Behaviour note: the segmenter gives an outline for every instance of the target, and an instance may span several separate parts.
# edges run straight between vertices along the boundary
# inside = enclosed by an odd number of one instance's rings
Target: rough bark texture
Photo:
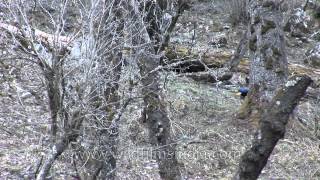
[[[257,179],[268,160],[268,159],[272,152],[278,141],[284,137],[285,131],[285,127],[288,121],[290,115],[293,111],[296,106],[305,93],[306,89],[310,85],[312,81],[310,77],[303,75],[290,78],[286,85],[279,90],[271,102],[266,108],[261,117],[260,123],[260,127],[258,136],[253,143],[252,147],[242,156],[240,161],[239,170],[235,178],[237,180],[253,180]]]
[[[156,148],[155,157],[159,165],[159,172],[162,179],[169,180],[181,179],[181,174],[179,168],[178,162],[175,155],[175,146],[170,136],[170,121],[167,114],[165,106],[161,97],[161,92],[159,72],[154,70],[160,65],[160,56],[156,55],[159,48],[159,43],[163,42],[159,35],[159,27],[155,25],[159,19],[163,15],[162,12],[153,12],[156,9],[161,7],[153,1],[149,1],[154,8],[142,8],[150,11],[147,17],[144,21],[140,21],[142,12],[137,12],[137,5],[135,1],[131,1],[132,11],[133,13],[132,18],[137,20],[137,29],[142,29],[142,32],[139,37],[134,38],[134,44],[136,45],[148,43],[151,43],[151,47],[146,47],[143,53],[140,49],[138,64],[142,80],[141,80],[143,87],[142,92],[144,97],[145,113],[145,119],[149,129],[149,135],[151,142]],[[147,3],[147,7],[151,6]],[[144,24],[138,23],[140,22],[144,22]]]
[[[259,110],[262,109],[270,102],[276,91],[286,81],[288,74],[288,65],[286,56],[284,34],[281,26],[282,18],[282,14],[277,5],[278,1],[264,1],[254,0],[250,2],[250,13],[251,17],[250,32],[249,49],[251,56],[250,72],[249,76],[250,78],[249,87],[250,91],[248,95],[248,98],[243,105],[239,114],[238,118],[245,118],[252,114],[259,116]]]
[[[142,91],[144,95],[145,110],[146,118],[145,118],[149,128],[149,136],[151,141],[157,148],[156,152],[154,152],[159,165],[159,169],[161,178],[167,180],[171,180],[180,179],[181,177],[177,160],[175,154],[175,145],[172,141],[170,137],[170,121],[167,114],[166,109],[161,98],[161,90],[159,82],[159,76],[158,72],[150,73],[153,70],[160,64],[160,58],[153,58],[149,56],[145,56],[140,59],[139,67],[142,76],[145,77],[142,81],[144,87]]]
[[[51,115],[51,136],[53,143],[55,138],[58,130],[57,121],[59,110],[60,105],[61,101],[59,85],[60,82],[58,78],[60,77],[55,74],[57,73],[54,73],[58,71],[51,69],[53,70],[48,70],[45,74],[46,79],[47,83],[47,89],[49,102],[49,106]]]
[[[231,60],[227,63],[227,67],[233,72],[237,71],[238,66],[240,63],[240,61],[244,56],[248,50],[248,31],[246,31],[245,33],[244,31],[243,37],[242,37],[236,50],[234,55],[232,56]]]

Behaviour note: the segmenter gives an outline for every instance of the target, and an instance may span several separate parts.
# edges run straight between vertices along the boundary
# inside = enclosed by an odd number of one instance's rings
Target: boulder
[[[291,36],[296,37],[302,37],[306,35],[308,33],[310,33],[310,30],[309,30],[312,23],[311,22],[311,17],[301,8],[295,8],[297,9],[293,9],[291,14],[284,28],[285,31],[290,32]]]
[[[222,33],[220,34],[216,34],[218,35],[214,36],[210,42],[210,45],[214,46],[219,48],[226,47],[227,43],[227,38],[226,34]]]
[[[292,116],[294,119],[299,121],[303,125],[309,129],[315,131],[315,126],[320,117],[318,112],[319,112],[320,103],[317,96],[320,92],[318,88],[316,89],[312,88],[308,88],[307,92],[306,93],[306,97],[308,100],[309,101],[304,100],[300,102],[295,110],[292,115]]]

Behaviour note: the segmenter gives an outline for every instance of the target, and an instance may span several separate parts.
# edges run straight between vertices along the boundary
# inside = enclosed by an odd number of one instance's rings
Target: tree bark
[[[83,114],[81,114],[79,110],[73,114],[72,123],[69,128],[68,131],[66,131],[64,135],[62,135],[60,139],[54,143],[52,147],[51,146],[51,151],[44,162],[36,178],[36,180],[45,180],[48,175],[50,170],[53,165],[54,161],[67,149],[69,144],[76,141],[79,135],[79,132],[82,125],[83,118]]]
[[[160,57],[157,53],[160,46],[159,46],[162,41],[161,33],[158,25],[156,26],[158,18],[162,18],[162,14],[158,12],[154,15],[152,14],[158,5],[151,1],[147,5],[147,7],[151,5],[153,8],[146,8],[150,11],[147,17],[144,21],[140,18],[143,13],[137,11],[137,5],[135,0],[131,0],[132,18],[136,20],[136,29],[141,29],[139,37],[135,37],[133,41],[135,45],[150,43],[151,47],[147,47],[143,50],[137,50],[139,53],[138,67],[139,66],[141,77],[141,81],[143,86],[142,93],[144,97],[145,115],[144,119],[145,119],[148,126],[151,143],[156,147],[155,156],[159,166],[159,172],[162,179],[171,180],[181,179],[181,175],[178,162],[175,155],[175,145],[172,140],[170,134],[170,120],[168,117],[162,98],[159,71],[153,71],[160,66]]]
[[[40,65],[42,68],[46,81],[46,86],[48,95],[49,105],[51,117],[51,140],[54,144],[57,137],[58,129],[58,123],[59,113],[63,113],[61,111],[62,95],[61,97],[62,91],[61,93],[62,81],[62,76],[63,78],[62,70],[63,62],[58,56],[53,53],[54,58],[51,59],[53,59],[53,63],[52,67],[50,67],[46,65]]]
[[[237,71],[237,68],[240,63],[240,61],[244,56],[248,50],[248,31],[245,31],[234,54],[229,62],[227,62],[227,66],[230,71],[233,72]]]
[[[282,14],[277,5],[279,2],[272,0],[266,0],[262,1],[258,0],[252,0],[250,3],[250,14],[251,18],[250,31],[249,49],[251,56],[249,80],[249,87],[250,91],[246,100],[240,109],[238,116],[240,118],[255,117],[257,120],[261,114],[260,109],[263,109],[270,102],[278,88],[286,81],[288,74],[288,64],[286,56],[284,34],[281,26],[282,18]]]
[[[143,88],[142,92],[144,96],[144,101],[146,118],[145,118],[149,128],[149,136],[151,143],[157,147],[155,154],[159,165],[159,172],[162,179],[169,180],[175,180],[181,178],[178,162],[175,155],[175,145],[171,139],[170,134],[170,121],[167,114],[166,109],[161,99],[161,90],[159,82],[160,81],[158,72],[148,73],[155,69],[160,63],[160,58],[153,58],[149,56],[145,56],[140,59],[139,66],[141,74],[145,78],[142,80]]]
[[[36,180],[45,180],[54,162],[64,151],[67,148],[68,144],[68,140],[64,139],[62,139],[54,145],[53,144],[52,151],[48,156],[43,165],[37,176]]]
[[[290,78],[286,85],[281,88],[266,108],[262,115],[260,120],[260,124],[259,133],[252,146],[241,158],[237,174],[234,179],[237,180],[253,180],[257,179],[268,160],[268,159],[272,152],[278,141],[284,137],[285,131],[285,127],[291,114],[301,98],[303,97],[307,88],[312,82],[311,78],[305,75],[301,75]]]
[[[36,180],[45,180],[54,162],[64,151],[68,146],[69,143],[71,139],[68,137],[66,136],[60,140],[52,146],[52,150],[49,155],[48,155],[46,160],[45,160],[43,165],[37,176]]]

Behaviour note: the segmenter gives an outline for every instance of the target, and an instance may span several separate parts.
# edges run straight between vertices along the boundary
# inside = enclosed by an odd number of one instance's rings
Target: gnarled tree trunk
[[[148,1],[146,8],[141,8],[148,11],[146,18],[142,20],[141,16],[143,13],[137,11],[137,4],[135,0],[131,0],[132,17],[137,20],[136,29],[142,30],[140,36],[134,38],[133,42],[135,46],[142,44],[148,44],[152,46],[147,47],[142,50],[138,50],[139,61],[137,62],[140,70],[141,77],[141,82],[143,86],[142,92],[144,97],[144,103],[145,107],[144,112],[146,122],[149,128],[149,137],[152,143],[156,148],[155,152],[155,157],[159,165],[159,172],[162,179],[171,180],[181,179],[181,175],[178,162],[175,155],[175,144],[172,140],[170,134],[170,122],[162,97],[160,82],[160,76],[158,71],[153,71],[160,66],[159,48],[163,48],[162,44],[165,40],[161,31],[159,24],[164,12],[158,11],[165,7],[160,4],[156,4],[163,1],[153,2],[155,1]],[[175,21],[172,23],[176,23],[176,19]]]
[[[160,59],[149,56],[143,56],[140,60],[139,65],[140,71],[142,76],[145,77],[142,81],[143,86],[142,92],[144,96],[145,113],[146,117],[145,118],[149,128],[149,136],[151,143],[157,147],[157,149],[154,153],[156,154],[156,158],[158,162],[160,175],[162,179],[169,180],[175,180],[181,178],[178,162],[175,155],[175,150],[176,144],[171,140],[170,133],[170,121],[168,117],[164,103],[161,98],[161,90],[159,82],[160,81],[158,72],[149,73],[157,67],[160,63]]]
[[[293,111],[296,106],[305,93],[306,89],[310,85],[312,81],[310,77],[304,75],[300,76],[295,76],[289,79],[285,86],[280,89],[270,103],[267,105],[265,110],[262,114],[260,121],[260,126],[259,133],[254,142],[252,146],[241,158],[238,171],[234,179],[237,180],[253,180],[257,179],[268,160],[268,159],[272,152],[278,141],[284,137],[285,133],[285,128],[288,121],[290,115]]]
[[[251,115],[253,121],[258,120],[261,113],[260,110],[265,108],[268,103],[270,102],[278,88],[285,83],[288,75],[288,66],[285,48],[285,43],[284,34],[281,26],[282,18],[282,14],[278,6],[279,1],[269,0],[252,0],[250,3],[250,14],[251,18],[250,29],[249,50],[251,56],[249,82],[249,87],[250,91],[247,98],[242,106],[238,115],[239,118],[245,118]]]

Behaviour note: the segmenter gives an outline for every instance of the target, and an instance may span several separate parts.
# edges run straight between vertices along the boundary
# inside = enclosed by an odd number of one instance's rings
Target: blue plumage
[[[249,88],[245,87],[240,87],[238,91],[242,94],[241,95],[243,98],[246,97],[249,91]]]
[[[239,90],[240,93],[248,93],[249,91],[250,90],[246,87],[240,87]]]

